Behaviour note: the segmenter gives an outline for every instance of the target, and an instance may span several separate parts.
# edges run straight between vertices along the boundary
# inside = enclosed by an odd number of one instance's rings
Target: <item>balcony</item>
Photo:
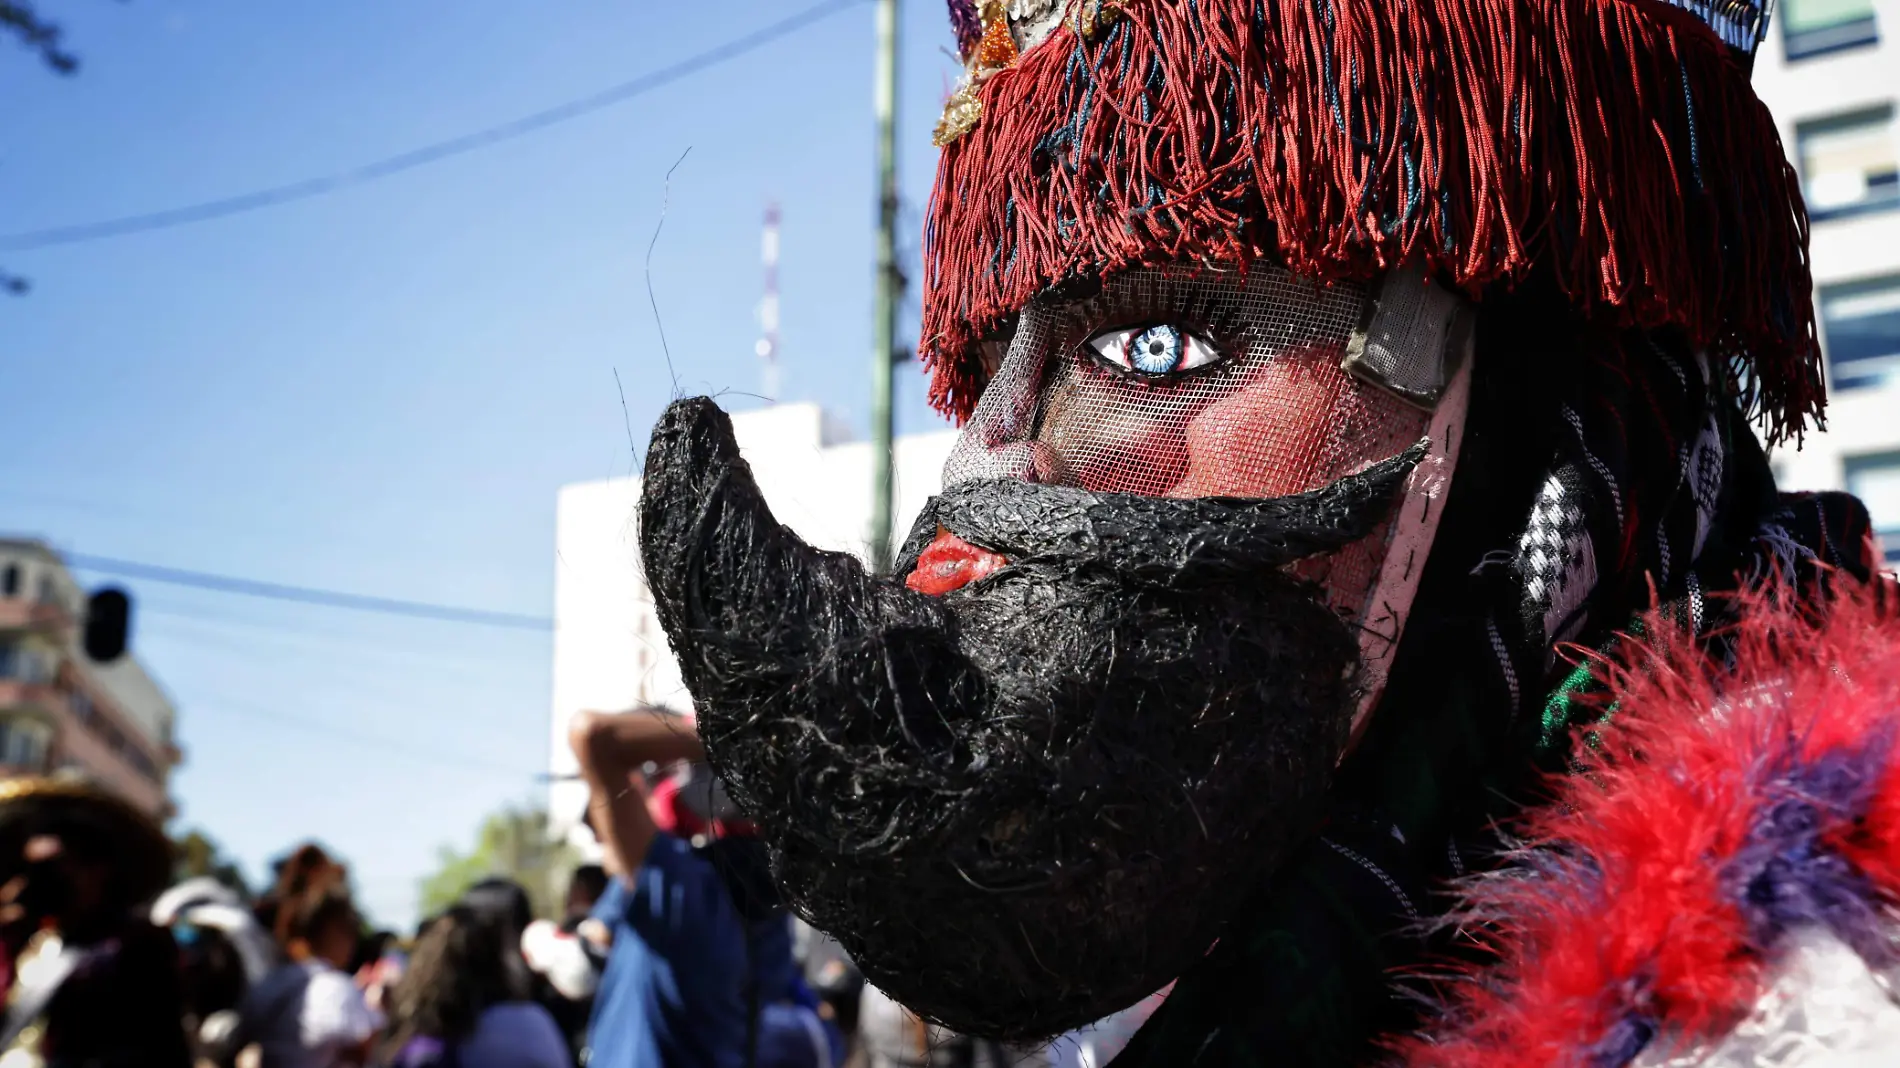
[[[32,630],[42,632],[53,632],[64,631],[76,626],[76,622],[61,604],[55,601],[34,601],[18,598],[8,599],[0,598],[0,631]]]
[[[68,703],[65,695],[55,687],[47,683],[10,678],[0,678],[0,713],[28,713],[49,724],[56,724],[65,718],[61,713]]]
[[[19,677],[18,673],[0,672],[0,767],[16,762],[7,759],[5,725],[10,719],[40,723],[50,739],[57,734],[60,751],[91,776],[133,800],[143,808],[154,812],[161,798],[173,748],[163,743],[148,743],[123,724],[117,716],[101,706],[82,688],[35,677]]]

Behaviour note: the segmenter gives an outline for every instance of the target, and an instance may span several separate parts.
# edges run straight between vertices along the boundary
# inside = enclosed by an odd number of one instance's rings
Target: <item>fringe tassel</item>
[[[944,152],[927,227],[923,357],[933,376],[932,403],[961,420],[972,411],[985,379],[979,344],[1036,293],[1066,278],[1170,261],[1245,265],[1263,257],[1321,281],[1365,277],[1418,256],[1470,294],[1547,270],[1584,316],[1647,329],[1673,325],[1734,363],[1777,439],[1798,433],[1825,405],[1811,303],[1805,206],[1772,120],[1729,48],[1691,14],[1652,0],[1129,0],[1121,16],[1088,41],[1068,25],[982,86],[983,123]]]

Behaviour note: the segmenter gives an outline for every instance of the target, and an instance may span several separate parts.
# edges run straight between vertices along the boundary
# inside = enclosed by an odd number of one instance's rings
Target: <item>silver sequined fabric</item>
[[[1012,35],[1019,49],[1025,51],[1036,46],[1049,36],[1060,23],[1065,5],[1057,0],[1008,0],[1006,7]]]
[[[1773,972],[1770,985],[1749,1017],[1723,1040],[1686,1051],[1665,1039],[1656,1042],[1632,1063],[1631,1068],[1891,1068],[1900,1064],[1900,1002],[1895,995],[1895,975],[1876,972],[1851,948],[1827,931],[1812,930],[1790,935]]]

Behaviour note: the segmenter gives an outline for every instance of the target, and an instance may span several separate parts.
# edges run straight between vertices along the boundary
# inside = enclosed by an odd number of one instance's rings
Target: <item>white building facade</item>
[[[1900,115],[1900,0],[1780,0],[1772,30],[1758,57],[1753,84],[1776,118],[1788,155],[1799,171],[1812,222],[1811,247],[1816,306],[1830,389],[1827,432],[1808,435],[1799,451],[1784,446],[1772,459],[1786,489],[1845,489],[1863,498],[1872,514],[1890,566],[1900,565]]]
[[[563,486],[557,497],[555,609],[549,813],[551,830],[591,853],[591,838],[576,826],[585,805],[585,788],[571,777],[578,771],[566,738],[568,721],[581,710],[617,711],[648,705],[688,711],[692,704],[654,611],[653,600],[640,568],[636,518],[642,481],[634,476]],[[818,548],[864,555],[870,512],[870,445],[849,440],[815,404],[785,404],[733,416],[735,437],[777,519]],[[949,430],[901,438],[895,445],[893,547],[900,543],[928,498],[939,490],[942,468],[957,435]]]

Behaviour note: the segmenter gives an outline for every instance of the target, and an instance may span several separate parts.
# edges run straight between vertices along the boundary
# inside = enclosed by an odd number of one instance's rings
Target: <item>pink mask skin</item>
[[[1442,355],[1460,369],[1430,409],[1373,384],[1343,368],[1355,333],[1367,322],[1370,298],[1365,287],[1345,283],[1315,287],[1274,266],[1257,265],[1246,271],[1146,267],[1108,278],[1094,295],[1066,302],[1040,298],[1024,309],[1000,365],[945,467],[945,484],[999,478],[1145,496],[1271,498],[1317,489],[1395,455],[1425,437],[1431,446],[1390,518],[1370,536],[1333,553],[1302,560],[1288,570],[1321,586],[1327,605],[1361,634],[1360,701],[1352,736],[1355,742],[1380,694],[1442,509],[1435,505],[1450,480],[1465,417],[1468,372],[1461,351]],[[915,591],[941,595],[992,574],[1006,559],[941,531],[907,581]]]

